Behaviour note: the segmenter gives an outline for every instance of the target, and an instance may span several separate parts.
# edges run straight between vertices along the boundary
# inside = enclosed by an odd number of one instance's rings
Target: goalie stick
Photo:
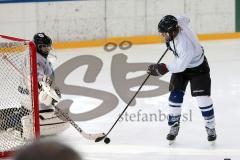
[[[95,142],[97,138],[102,137],[106,134],[102,133],[95,133],[97,134],[91,133],[87,133],[80,128],[70,117],[59,108],[55,105],[53,105],[56,110],[67,120],[68,120],[71,125],[85,138],[89,140],[95,140]],[[19,75],[25,79],[25,80],[29,81],[31,80],[27,78],[29,77],[27,77],[22,73],[21,72],[11,61],[5,54],[2,58],[3,59],[11,65]],[[55,101],[60,102],[61,100],[57,95],[56,93],[50,92],[50,87],[43,84],[41,84],[44,90],[49,96],[55,100]]]
[[[56,110],[67,120],[68,120],[71,125],[85,138],[91,140],[95,140],[100,137],[104,136],[104,133],[100,133],[94,134],[87,133],[82,130],[69,116],[58,107],[55,105],[53,105]],[[61,100],[53,89],[53,91],[51,91],[52,89],[48,86],[45,85],[44,82],[40,82],[41,86],[42,84],[42,89],[52,98],[59,103]]]

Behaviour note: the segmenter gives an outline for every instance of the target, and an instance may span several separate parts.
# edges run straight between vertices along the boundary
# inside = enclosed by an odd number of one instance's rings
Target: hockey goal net
[[[0,158],[7,157],[11,155],[18,149],[36,139],[39,135],[39,127],[38,104],[38,98],[37,75],[36,54],[36,50],[33,42],[8,36],[0,35],[0,93]]]

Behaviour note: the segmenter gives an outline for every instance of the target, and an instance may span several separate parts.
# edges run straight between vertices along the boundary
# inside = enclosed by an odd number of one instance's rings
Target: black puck
[[[109,139],[111,138],[106,137],[104,140],[105,145],[106,144],[109,144],[111,140]]]

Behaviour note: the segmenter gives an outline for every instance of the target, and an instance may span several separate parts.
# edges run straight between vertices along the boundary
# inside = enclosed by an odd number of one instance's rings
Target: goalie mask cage
[[[1,35],[0,36],[0,103],[0,158],[7,157],[11,156],[15,151],[27,144],[32,142],[39,137],[40,131],[39,126],[38,103],[38,90],[37,73],[36,54],[36,50],[35,46],[33,42],[22,39]]]

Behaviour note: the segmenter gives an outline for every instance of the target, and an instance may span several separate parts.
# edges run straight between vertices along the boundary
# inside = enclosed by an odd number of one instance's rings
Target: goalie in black
[[[37,66],[39,89],[39,100],[40,104],[39,108],[40,124],[40,131],[41,135],[47,135],[56,134],[65,130],[69,127],[69,123],[65,120],[59,118],[55,111],[55,109],[53,105],[57,105],[57,103],[43,88],[43,86],[48,87],[50,91],[55,92],[58,96],[57,98],[61,99],[61,94],[60,90],[55,84],[54,70],[53,70],[51,62],[48,59],[49,54],[52,48],[52,42],[51,38],[44,33],[38,33],[34,35],[33,40],[36,46],[37,50]]]

